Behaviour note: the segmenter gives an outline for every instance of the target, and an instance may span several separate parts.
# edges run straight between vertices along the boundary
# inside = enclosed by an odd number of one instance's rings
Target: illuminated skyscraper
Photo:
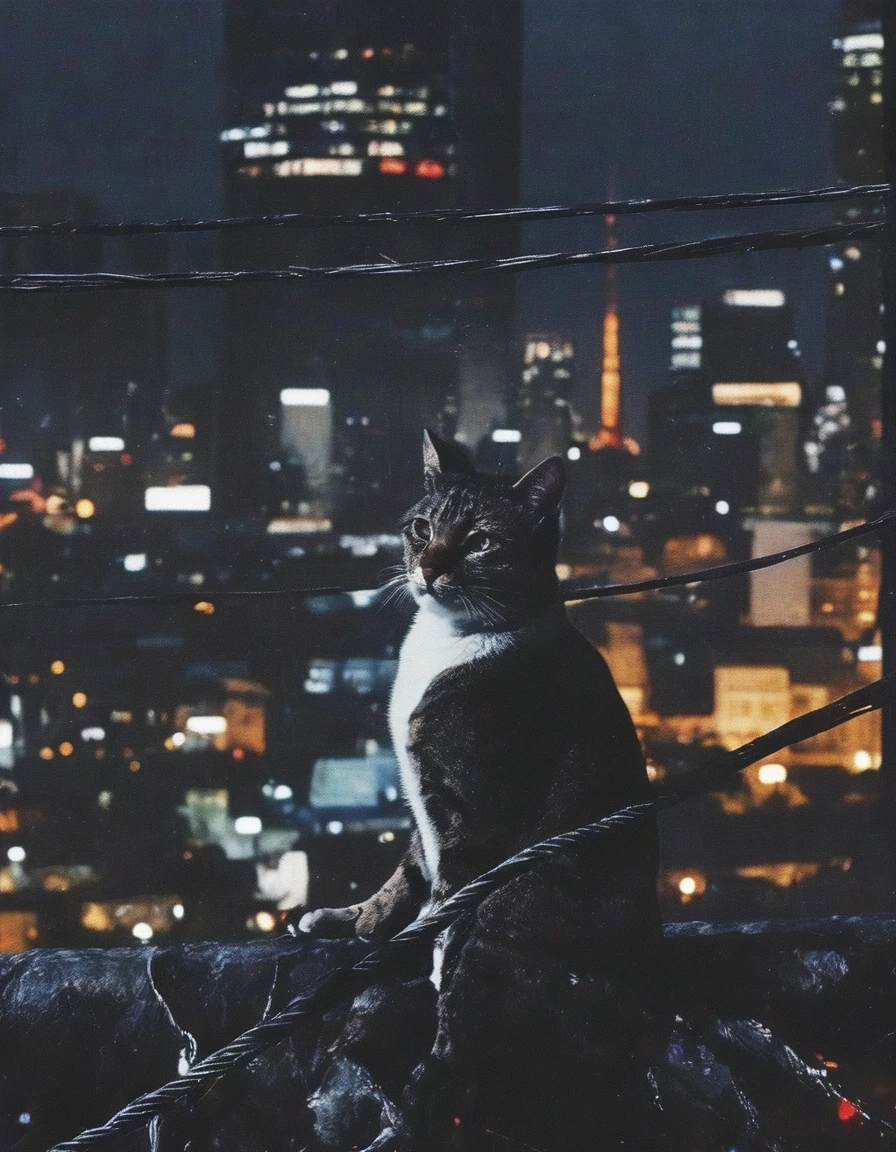
[[[834,493],[834,501],[859,512],[876,469],[875,459],[880,449],[880,396],[883,347],[881,252],[879,244],[871,240],[846,242],[830,250],[826,310],[827,332],[824,407],[844,393],[850,428],[848,447],[844,438],[833,438],[829,444],[818,440],[817,462],[826,472],[840,475],[840,491]],[[841,35],[834,41],[838,74],[836,95],[830,104],[835,130],[835,153],[838,176],[848,184],[884,181],[883,142],[883,38],[879,4],[864,0],[848,0],[843,14]],[[837,220],[848,222],[882,217],[883,204],[837,207]]]
[[[558,334],[527,334],[524,339],[522,374],[508,405],[508,430],[496,429],[491,438],[503,436],[506,444],[508,431],[519,430],[518,468],[525,472],[547,456],[554,454],[565,455],[572,438],[572,411],[570,405],[574,384],[574,351],[570,340]]]
[[[222,157],[228,211],[237,214],[300,213],[348,214],[513,204],[518,197],[521,23],[520,0],[502,0],[483,9],[467,0],[444,5],[398,0],[305,5],[295,0],[228,0],[226,35],[227,72]],[[305,284],[260,284],[227,290],[225,385],[221,417],[222,479],[230,486],[230,507],[252,514],[262,512],[272,489],[264,473],[279,462],[283,441],[281,394],[304,386],[313,362],[316,385],[330,396],[332,496],[354,486],[354,466],[361,457],[382,479],[378,492],[365,491],[385,527],[419,483],[418,439],[425,423],[474,443],[504,406],[515,300],[511,277],[465,282],[431,275]],[[252,230],[227,236],[224,261],[230,266],[263,268],[292,264],[327,265],[433,259],[451,254],[506,255],[517,249],[517,227],[511,224],[476,232],[417,225]],[[364,429],[364,451],[357,453],[357,429]]]
[[[672,386],[652,393],[648,458],[655,481],[714,497],[732,510],[773,514],[792,513],[797,499],[797,441],[802,391],[799,349],[793,335],[794,317],[782,291],[771,288],[730,288],[705,303],[674,309],[672,323]]]

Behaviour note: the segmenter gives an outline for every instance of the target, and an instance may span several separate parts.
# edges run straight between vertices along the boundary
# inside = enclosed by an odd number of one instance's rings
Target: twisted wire
[[[602,585],[569,590],[563,599],[566,603],[683,586],[716,580],[760,570],[795,558],[831,548],[891,526],[896,519],[896,511],[886,511],[875,519],[808,543],[748,560],[732,562],[684,573],[652,578],[634,582]],[[38,609],[141,604],[175,604],[183,602],[285,598],[291,599],[372,591],[367,587],[349,588],[341,586],[308,586],[286,589],[177,592],[143,595],[126,595],[107,597],[84,597],[0,602],[0,611],[8,609]]]
[[[522,208],[475,210],[456,209],[410,212],[373,212],[350,215],[336,214],[283,213],[199,220],[171,219],[163,221],[97,222],[81,223],[66,221],[43,224],[0,226],[0,238],[91,235],[122,236],[143,234],[230,231],[260,227],[312,227],[414,224],[457,224],[510,221],[515,222],[612,215],[628,215],[662,211],[700,211],[816,203],[858,199],[882,200],[890,190],[887,183],[828,186],[816,189],[787,189],[756,193],[706,195],[690,197],[599,202]]]
[[[0,292],[63,292],[111,290],[133,288],[168,289],[190,287],[216,287],[235,284],[280,281],[311,281],[436,273],[456,273],[531,270],[611,263],[636,263],[699,258],[782,249],[799,249],[880,235],[886,226],[883,219],[804,229],[777,230],[720,237],[690,242],[671,241],[586,252],[547,253],[498,258],[459,258],[402,262],[365,263],[339,266],[288,266],[283,268],[252,270],[221,270],[136,274],[114,273],[35,273],[0,276]]]
[[[427,916],[422,917],[356,963],[331,972],[287,1005],[283,1011],[254,1027],[198,1063],[183,1076],[137,1098],[104,1123],[56,1145],[49,1152],[81,1152],[119,1134],[137,1129],[172,1106],[193,1101],[205,1085],[241,1064],[249,1062],[286,1037],[299,1024],[369,986],[375,979],[406,969],[414,960],[423,958],[430,943],[460,915],[477,907],[484,899],[538,863],[618,832],[656,813],[726,783],[744,767],[788,745],[809,738],[858,715],[879,708],[896,683],[895,672],[824,707],[803,715],[731,752],[722,753],[699,773],[657,792],[655,799],[626,806],[598,821],[558,835],[526,848],[467,884]]]

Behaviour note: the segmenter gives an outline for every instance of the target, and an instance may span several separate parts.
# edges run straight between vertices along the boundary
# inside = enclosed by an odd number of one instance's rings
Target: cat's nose
[[[427,586],[431,586],[436,583],[443,584],[450,582],[450,576],[446,568],[426,567],[421,566],[421,574]]]

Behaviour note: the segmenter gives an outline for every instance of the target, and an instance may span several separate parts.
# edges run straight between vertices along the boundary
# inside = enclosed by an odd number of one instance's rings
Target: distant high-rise
[[[508,403],[508,424],[511,430],[519,430],[518,467],[524,472],[549,455],[566,453],[572,438],[572,413],[570,405],[575,380],[574,353],[572,342],[561,334],[528,334],[524,337],[523,360],[521,375]]]
[[[794,318],[783,292],[775,288],[730,288],[700,305],[675,308],[672,321],[673,386],[655,391],[651,397],[648,458],[654,480],[716,497],[733,510],[778,514],[793,512],[797,497],[797,442],[802,390],[799,351],[793,334]]]
[[[826,388],[844,391],[850,424],[849,438],[836,438],[828,445],[821,442],[818,460],[828,473],[840,473],[840,490],[834,499],[859,512],[875,471],[880,445],[880,397],[883,344],[881,251],[876,241],[848,241],[830,250],[826,310],[827,333],[825,363]],[[833,41],[837,57],[837,93],[829,106],[834,118],[836,167],[839,178],[850,185],[884,181],[883,140],[883,59],[884,43],[879,4],[866,0],[847,0],[841,23],[841,34]],[[841,223],[882,217],[884,205],[852,204],[835,209]]]
[[[400,0],[306,5],[294,0],[228,0],[226,33],[227,70],[222,155],[228,211],[236,214],[407,211],[513,204],[518,197],[521,24],[520,0],[503,0],[484,9],[467,0],[441,5]],[[387,526],[418,481],[420,432],[427,422],[474,443],[504,407],[515,294],[510,277],[475,282],[424,276],[306,284],[260,284],[228,290],[225,381],[220,428],[222,474],[232,509],[263,515],[273,490],[266,472],[287,465],[282,417],[296,416],[279,403],[285,391],[306,387],[309,375],[331,398],[327,464],[318,453],[316,490],[348,509],[359,482],[369,505],[364,518]],[[513,224],[479,231],[422,226],[261,229],[230,234],[225,241],[225,263],[243,268],[425,260],[453,254],[512,254],[519,239]],[[364,429],[364,451],[359,453],[356,430]],[[382,482],[371,492],[371,469]],[[363,480],[355,470],[363,457]]]

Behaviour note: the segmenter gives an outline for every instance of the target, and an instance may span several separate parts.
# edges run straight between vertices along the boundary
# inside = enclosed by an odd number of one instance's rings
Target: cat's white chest
[[[451,619],[424,605],[418,612],[401,649],[397,674],[391,697],[389,718],[394,750],[399,763],[402,787],[415,819],[430,881],[437,877],[439,862],[439,842],[422,800],[419,774],[408,749],[408,733],[410,717],[419,704],[432,681],[444,671],[495,652],[503,645],[503,639],[487,632],[464,636],[455,635]]]

